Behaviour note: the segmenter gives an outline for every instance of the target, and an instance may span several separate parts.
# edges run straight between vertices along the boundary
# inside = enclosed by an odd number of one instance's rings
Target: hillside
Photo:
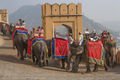
[[[16,11],[13,13],[9,15],[9,22],[11,23],[15,23],[19,20],[18,19],[22,18],[21,19],[25,20],[25,22],[27,26],[28,30],[31,26],[32,27],[41,25],[41,14],[42,16],[41,11],[41,6],[39,5],[35,5],[37,6],[24,6],[20,8]]]
[[[103,22],[103,24],[107,26],[109,28],[115,31],[120,31],[120,21],[106,21],[108,22]]]

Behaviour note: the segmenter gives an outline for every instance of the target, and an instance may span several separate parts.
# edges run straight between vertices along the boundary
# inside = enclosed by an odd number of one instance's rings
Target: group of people
[[[33,27],[29,34],[29,35],[31,38],[36,37],[44,37],[44,31],[43,27],[38,26],[36,30],[35,27]],[[25,21],[21,19],[19,19],[17,23],[14,25],[15,24],[11,24],[11,26],[16,26],[13,28],[19,28],[24,29],[26,24],[25,25]]]
[[[16,23],[15,28],[25,28],[25,21],[21,19],[18,19],[20,20]]]
[[[31,38],[36,37],[44,37],[44,31],[43,27],[38,26],[36,30],[34,26],[32,29],[32,31],[30,31],[30,34]]]
[[[88,27],[83,34],[80,32],[79,33],[79,40],[78,38],[79,45],[82,45],[84,38],[87,37],[90,39],[88,40],[95,41],[96,41],[104,37],[105,38],[106,36],[108,40],[112,40],[113,38],[110,33],[111,32],[109,32],[106,30],[104,30],[101,34],[97,34],[94,28],[90,34]],[[71,44],[75,41],[74,40],[71,33],[69,35],[69,39],[68,39],[70,44]]]

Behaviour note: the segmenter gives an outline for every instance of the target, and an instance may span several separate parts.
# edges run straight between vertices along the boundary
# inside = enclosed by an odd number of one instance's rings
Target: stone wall
[[[56,3],[52,5],[51,5],[47,3],[43,5],[42,6],[42,26],[44,27],[45,31],[45,35],[46,39],[52,39],[53,36],[54,38],[54,30],[56,27],[57,26],[64,24],[70,26],[72,30],[73,38],[76,40],[78,40],[78,33],[81,32],[82,32],[82,9],[81,4],[74,4],[72,3],[68,5],[64,3],[59,5],[60,4],[56,4]]]

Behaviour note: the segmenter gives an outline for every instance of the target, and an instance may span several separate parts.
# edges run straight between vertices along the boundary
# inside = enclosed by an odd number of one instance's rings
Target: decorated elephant
[[[18,53],[17,56],[19,57],[19,55],[21,60],[24,60],[24,58],[25,56],[24,55],[26,55],[26,52],[27,52],[27,40],[28,40],[28,35],[27,35],[28,34],[26,29],[19,29],[19,30],[17,30],[13,33],[14,34],[14,38],[13,38],[13,46],[16,47]],[[22,30],[20,31],[20,30]],[[24,30],[24,31],[23,31]],[[26,31],[26,32],[25,31]],[[25,54],[24,54],[25,53]]]
[[[45,42],[43,41],[41,42],[37,42],[36,44],[32,45],[32,58],[34,63],[39,65],[41,67],[47,64],[46,62],[48,57],[47,52],[47,46]]]
[[[84,44],[75,48],[77,49],[72,50],[70,47],[71,51],[71,52],[68,58],[68,61],[66,70],[68,71],[70,68],[70,62],[73,55],[75,55],[75,58],[74,63],[72,67],[72,72],[78,72],[78,69],[80,62],[85,62],[87,70],[86,72],[91,72],[90,67],[90,61],[88,60],[92,60],[88,57],[88,39],[84,39],[83,43]],[[106,71],[108,70],[106,63],[106,55],[105,57],[106,52],[102,46],[103,52],[102,51],[103,55],[102,56],[104,60],[103,64],[104,63],[102,66],[104,66]],[[92,71],[97,71],[98,69],[98,65],[97,61],[95,61],[94,70]],[[101,42],[100,44],[102,44]]]

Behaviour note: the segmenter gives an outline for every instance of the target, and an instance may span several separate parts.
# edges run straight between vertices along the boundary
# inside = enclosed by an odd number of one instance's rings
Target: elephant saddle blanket
[[[21,28],[18,28],[14,29],[14,30],[12,34],[12,40],[14,44],[14,39],[17,34],[22,34],[26,36],[28,36],[28,30],[26,29]]]
[[[99,65],[103,66],[104,64],[104,57],[103,56],[104,52],[102,51],[104,51],[102,42],[100,41],[102,40],[97,40],[99,41],[88,41],[88,47],[87,45],[88,51],[88,59],[90,63],[98,64]]]
[[[32,61],[32,46],[33,46],[38,42],[45,42],[44,38],[42,37],[35,37],[31,39],[28,39],[27,51],[27,55],[26,56],[28,60]]]
[[[69,45],[68,40],[66,40],[58,38],[53,38],[52,41],[52,54],[54,59],[58,58],[56,59],[62,59],[66,58],[69,53]]]

